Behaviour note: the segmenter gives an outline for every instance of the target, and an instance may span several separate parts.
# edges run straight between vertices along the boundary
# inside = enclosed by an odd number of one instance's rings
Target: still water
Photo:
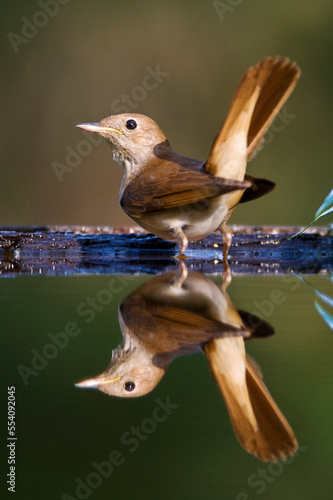
[[[57,499],[229,499],[332,499],[331,459],[333,451],[333,334],[329,324],[332,319],[332,282],[328,276],[302,275],[303,280],[293,275],[259,276],[235,276],[225,293],[220,290],[219,277],[203,277],[195,286],[195,298],[185,298],[180,292],[193,276],[179,273],[172,278],[144,276],[19,277],[1,280],[0,296],[3,381],[3,423],[7,414],[7,387],[15,386],[16,436],[16,499],[52,498]],[[287,425],[298,441],[298,449],[292,458],[274,463],[262,461],[243,448],[236,437],[214,367],[214,360],[205,347],[215,342],[244,344],[255,370],[262,372],[264,382]],[[113,350],[123,343],[122,331],[127,340],[114,356],[110,376],[112,383],[100,385],[101,390],[77,388],[74,384],[101,375],[109,364]],[[129,348],[139,340],[149,353],[131,363],[128,359]],[[155,365],[141,388],[139,364]],[[165,279],[167,287],[176,285],[171,302],[159,284]],[[161,322],[141,341],[153,316]],[[172,337],[158,345],[158,330]],[[122,384],[130,371],[135,386]],[[164,347],[163,362],[151,362]],[[254,335],[260,317],[264,320],[258,336]],[[131,397],[139,387],[144,396]],[[105,394],[109,391],[129,397],[117,397]],[[8,474],[8,447],[4,452]],[[221,361],[223,367],[229,364],[225,356]],[[238,310],[243,311],[240,324]],[[187,344],[191,334],[195,340]],[[146,285],[151,280],[155,287]],[[6,486],[1,489],[9,495]]]

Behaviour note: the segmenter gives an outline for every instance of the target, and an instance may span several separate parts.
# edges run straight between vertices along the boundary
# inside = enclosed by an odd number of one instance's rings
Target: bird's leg
[[[186,251],[188,244],[188,240],[187,238],[180,227],[174,227],[173,231],[177,239],[177,243],[179,247],[179,253],[176,258],[186,258],[183,253]]]
[[[181,288],[188,275],[188,270],[185,264],[181,259],[179,262],[179,266],[177,271],[174,283],[174,286]]]
[[[223,294],[232,281],[232,275],[231,270],[227,261],[225,264],[224,262],[224,267],[222,275],[221,290]]]
[[[225,225],[225,222],[223,222],[220,227],[221,232],[223,241],[223,263],[224,269],[222,279],[222,290],[225,291],[231,281],[232,277],[230,268],[228,262],[227,258],[229,249],[231,245],[232,237],[232,233],[230,229]]]
[[[225,266],[227,263],[227,258],[229,249],[231,245],[232,239],[232,233],[230,229],[225,225],[225,222],[222,222],[220,228],[222,236],[223,244],[223,262]]]

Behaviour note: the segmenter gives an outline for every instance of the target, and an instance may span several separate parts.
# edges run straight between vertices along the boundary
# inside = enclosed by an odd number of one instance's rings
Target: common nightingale
[[[140,226],[158,236],[178,243],[181,255],[185,252],[189,241],[199,241],[220,227],[223,237],[225,264],[231,241],[231,232],[226,225],[228,218],[239,202],[253,200],[272,190],[275,183],[262,179],[255,179],[245,174],[247,161],[258,149],[265,133],[294,88],[300,75],[298,65],[286,59],[268,57],[246,71],[237,88],[225,121],[214,142],[206,162],[185,157],[174,152],[164,133],[152,119],[140,114],[128,113],[110,116],[97,123],[84,123],[77,126],[88,131],[98,133],[109,142],[113,150],[113,158],[125,167],[119,195],[120,204],[126,213]]]
[[[274,461],[291,455],[297,450],[297,441],[290,426],[274,401],[263,382],[261,374],[254,362],[245,354],[244,339],[270,335],[275,332],[268,323],[244,311],[238,311],[225,291],[201,273],[188,271],[182,262],[178,272],[168,272],[155,277],[130,294],[119,307],[119,320],[124,339],[123,344],[113,351],[109,366],[100,376],[75,384],[79,387],[96,388],[110,395],[125,397],[140,396],[149,392],[158,384],[172,360],[182,356],[199,352],[204,352],[226,403],[235,433],[241,445],[249,452],[265,461]]]

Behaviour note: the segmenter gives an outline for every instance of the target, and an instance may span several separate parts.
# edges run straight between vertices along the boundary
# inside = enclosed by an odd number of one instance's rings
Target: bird
[[[176,153],[160,128],[151,118],[141,114],[127,113],[112,115],[96,123],[80,123],[77,127],[100,135],[112,146],[113,158],[125,168],[119,193],[119,202],[124,211],[139,225],[155,235],[178,244],[179,256],[183,256],[190,241],[199,241],[218,229],[222,232],[223,246],[223,262],[227,263],[227,257],[233,234],[226,224],[231,214],[239,203],[253,200],[266,194],[274,188],[274,182],[255,178],[246,174],[247,161],[253,157],[260,147],[265,133],[293,90],[301,73],[298,65],[287,58],[275,57],[266,58],[247,70],[237,87],[225,120],[211,148],[207,161],[203,162]]]
[[[111,360],[106,370],[96,377],[85,380],[74,385],[83,388],[96,388],[108,395],[131,398],[144,395],[152,391],[160,381],[172,361],[182,356],[200,352],[205,354],[214,377],[225,401],[236,436],[243,448],[263,461],[276,461],[292,455],[297,449],[297,441],[291,427],[281,412],[264,384],[260,370],[254,361],[245,352],[244,341],[255,337],[262,338],[275,333],[270,324],[254,315],[237,309],[226,292],[224,286],[220,287],[201,272],[189,271],[182,260],[179,269],[158,275],[142,285],[124,299],[119,308],[119,321],[123,336],[123,344],[113,351]]]

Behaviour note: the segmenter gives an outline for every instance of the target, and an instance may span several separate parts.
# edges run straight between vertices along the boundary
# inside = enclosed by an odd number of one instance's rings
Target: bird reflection
[[[273,327],[263,320],[246,312],[237,310],[225,290],[230,280],[230,275],[225,279],[220,287],[201,273],[188,271],[184,262],[180,262],[178,271],[167,272],[157,276],[142,285],[125,299],[119,307],[119,321],[123,336],[123,344],[113,351],[111,360],[106,370],[95,378],[80,382],[75,386],[96,388],[110,395],[125,397],[141,396],[151,391],[158,383],[173,359],[198,352],[204,352],[225,401],[234,431],[240,443],[246,450],[264,461],[275,461],[292,456],[298,446],[294,433],[263,382],[260,370],[245,352],[244,339],[267,336],[274,333]]]

